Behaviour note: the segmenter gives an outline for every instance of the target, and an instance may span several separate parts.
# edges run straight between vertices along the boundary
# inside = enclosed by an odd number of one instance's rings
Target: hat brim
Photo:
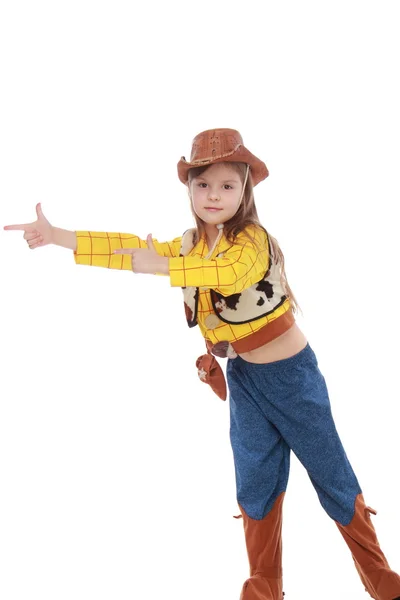
[[[245,146],[241,145],[236,150],[226,155],[214,158],[214,157],[207,158],[192,162],[186,161],[183,155],[177,164],[178,176],[181,182],[186,184],[188,180],[188,171],[192,168],[211,165],[211,164],[223,162],[243,162],[249,165],[253,183],[253,187],[261,181],[268,177],[269,173],[268,169],[265,163],[252,154]]]

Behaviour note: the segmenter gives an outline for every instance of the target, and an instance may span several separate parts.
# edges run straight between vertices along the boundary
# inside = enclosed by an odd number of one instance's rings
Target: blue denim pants
[[[292,450],[305,468],[323,507],[330,517],[343,525],[348,525],[353,517],[356,496],[362,491],[340,440],[333,418],[325,379],[319,369],[315,354],[308,342],[304,349],[292,357],[265,364],[250,363],[239,356],[228,360],[226,373],[229,392],[230,416],[230,437],[234,459],[237,495],[237,501],[251,518],[261,520],[268,514],[277,498],[287,487],[290,465],[290,451]]]

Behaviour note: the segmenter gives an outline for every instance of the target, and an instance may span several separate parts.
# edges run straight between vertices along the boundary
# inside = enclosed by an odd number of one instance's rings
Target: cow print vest
[[[281,273],[280,267],[276,261],[268,235],[269,262],[267,271],[261,280],[241,292],[225,297],[213,289],[209,289],[211,304],[217,317],[223,322],[236,325],[251,322],[272,313],[286,301],[287,297],[280,281]],[[197,316],[199,297],[199,287],[182,287],[184,298],[184,305],[187,322],[189,327],[197,326]],[[182,237],[180,252],[180,256],[188,256],[195,245],[196,228],[186,230]],[[217,255],[219,259],[224,256],[223,252]]]

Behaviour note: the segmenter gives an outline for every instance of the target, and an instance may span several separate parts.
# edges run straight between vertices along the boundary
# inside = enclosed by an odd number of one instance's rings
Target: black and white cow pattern
[[[241,292],[225,297],[214,290],[210,290],[211,302],[215,313],[221,321],[233,324],[240,324],[252,321],[272,313],[287,299],[281,281],[281,268],[277,263],[268,237],[269,255],[270,259],[268,269],[263,279]],[[194,327],[197,323],[197,315],[199,295],[199,289],[194,287],[183,287],[185,311],[189,327]],[[188,229],[182,237],[180,256],[188,255],[194,246],[196,229]],[[222,257],[225,253],[220,253],[217,257]]]

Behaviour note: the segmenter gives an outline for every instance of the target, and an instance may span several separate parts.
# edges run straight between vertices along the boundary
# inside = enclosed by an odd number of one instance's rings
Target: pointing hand
[[[149,273],[153,274],[160,273],[168,273],[168,258],[159,255],[156,250],[152,239],[152,235],[148,234],[146,242],[147,241],[148,248],[127,248],[115,250],[113,254],[131,254],[132,258],[132,271],[135,273]]]
[[[53,243],[53,227],[43,214],[41,207],[41,202],[36,205],[37,220],[35,222],[24,224],[12,225],[4,226],[4,230],[22,230],[25,232],[23,237],[27,242],[30,248],[33,249],[39,246],[44,246]]]

